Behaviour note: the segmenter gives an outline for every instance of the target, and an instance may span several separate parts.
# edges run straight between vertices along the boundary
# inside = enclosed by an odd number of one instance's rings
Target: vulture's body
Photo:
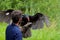
[[[22,22],[20,24],[22,27],[23,28],[25,27],[23,26],[29,22],[31,22],[33,24],[29,27],[28,25],[28,28],[25,33],[23,31],[23,37],[26,38],[31,36],[31,28],[34,29],[38,29],[43,28],[45,22],[47,26],[51,25],[49,23],[48,17],[44,15],[41,13],[36,13],[36,14],[32,16],[28,15],[29,16],[22,15],[23,17],[22,18]],[[0,11],[0,22],[5,22],[10,24],[11,20],[11,13],[15,10],[10,10],[12,9],[5,11]],[[28,20],[29,17],[29,21]]]

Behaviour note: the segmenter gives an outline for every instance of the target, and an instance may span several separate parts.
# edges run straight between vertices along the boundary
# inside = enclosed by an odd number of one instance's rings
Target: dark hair
[[[11,13],[12,17],[12,21],[13,23],[17,23],[21,17],[22,12],[18,10],[16,10]]]

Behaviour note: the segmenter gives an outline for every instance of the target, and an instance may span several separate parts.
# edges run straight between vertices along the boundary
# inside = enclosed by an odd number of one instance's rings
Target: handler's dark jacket
[[[7,27],[6,32],[6,40],[22,40],[22,34],[19,27],[16,25],[12,23],[12,24]]]

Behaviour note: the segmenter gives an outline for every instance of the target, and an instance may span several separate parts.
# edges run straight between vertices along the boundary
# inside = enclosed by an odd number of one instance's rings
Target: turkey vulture
[[[26,14],[22,15],[22,20],[20,24],[20,26],[21,26],[23,30],[26,30],[24,31],[26,32],[22,31],[24,39],[25,38],[31,37],[31,28],[34,29],[39,29],[44,27],[44,23],[46,23],[47,27],[51,24],[50,23],[48,17],[41,13],[36,13],[36,14],[32,16],[30,15],[24,15]],[[7,9],[9,10],[4,11],[6,10],[2,11],[0,11],[0,22],[5,22],[10,24],[11,22],[11,13],[15,10],[11,9]],[[33,24],[31,25],[26,26],[28,27],[23,26],[29,23],[27,22],[31,22]]]

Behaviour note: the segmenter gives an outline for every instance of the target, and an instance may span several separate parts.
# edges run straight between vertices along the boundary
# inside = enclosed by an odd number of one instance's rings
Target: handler
[[[12,14],[12,24],[8,25],[6,29],[6,40],[22,40],[22,33],[18,25],[19,25],[19,23],[21,20],[21,13],[23,12],[19,11],[13,11]]]

